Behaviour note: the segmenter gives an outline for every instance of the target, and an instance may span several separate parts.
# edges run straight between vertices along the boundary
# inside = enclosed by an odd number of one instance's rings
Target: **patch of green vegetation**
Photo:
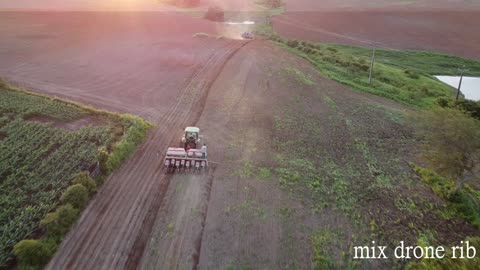
[[[237,260],[233,260],[228,262],[224,269],[227,270],[248,270],[253,269],[249,264],[240,262]]]
[[[394,100],[398,102],[418,107],[426,108],[436,104],[436,100],[443,97],[448,98],[453,97],[455,93],[454,89],[434,78],[431,74],[447,74],[449,73],[436,73],[441,65],[450,65],[453,58],[455,63],[467,63],[475,69],[472,74],[480,73],[480,63],[473,61],[459,58],[420,52],[406,52],[398,55],[406,55],[411,58],[417,55],[425,56],[420,67],[429,67],[428,71],[418,72],[405,66],[405,61],[414,61],[416,65],[416,60],[406,60],[396,54],[388,61],[377,61],[374,68],[372,85],[368,83],[370,64],[371,50],[366,48],[328,44],[318,44],[293,40],[285,40],[272,32],[264,34],[276,44],[285,49],[307,60],[314,65],[321,74],[350,87]],[[355,53],[354,48],[360,50],[368,50],[369,54]],[[437,59],[429,66],[428,59]],[[403,62],[397,62],[400,58]]]
[[[394,201],[395,206],[401,211],[406,213],[410,215],[416,215],[420,213],[420,211],[415,203],[412,199],[408,198],[396,198]]]
[[[423,74],[436,75],[450,75],[454,76],[459,75],[458,68],[465,66],[469,68],[469,71],[465,75],[474,76],[480,76],[480,62],[473,60],[447,55],[435,52],[403,50],[394,50],[376,49],[376,62],[397,67],[404,70],[405,73],[411,77],[419,77]],[[342,52],[367,58],[371,57],[372,53],[372,49],[363,47],[335,44],[330,44],[328,45]]]
[[[370,151],[368,145],[364,142],[362,142],[358,139],[356,139],[355,147],[362,153],[369,171],[372,176],[376,181],[376,185],[381,188],[385,188],[387,189],[392,187],[391,179],[380,167],[376,158]]]
[[[471,259],[458,259],[452,258],[452,251],[449,247],[443,259],[432,259],[424,258],[417,261],[411,261],[405,269],[410,270],[428,270],[445,269],[454,270],[473,269],[477,269],[480,264],[480,257],[478,255]],[[467,237],[464,242],[468,241],[470,246],[473,246],[477,251],[480,250],[480,237]],[[423,247],[425,243],[424,239],[419,239],[419,244],[421,243]]]
[[[294,192],[297,194],[312,196],[314,204],[314,209],[321,209],[327,206],[329,202],[334,202],[336,207],[348,215],[354,217],[358,217],[357,208],[355,205],[357,197],[352,192],[352,178],[358,177],[358,173],[351,167],[340,166],[332,159],[328,157],[325,153],[321,152],[321,148],[312,148],[304,142],[320,136],[320,128],[322,125],[317,116],[310,116],[306,114],[299,115],[286,109],[282,117],[275,118],[275,135],[274,139],[277,146],[282,154],[276,157],[277,166],[274,172],[282,187],[290,191],[305,190],[306,193],[300,192]],[[300,108],[299,104],[295,104],[295,108]],[[313,162],[318,160],[322,158],[322,162]]]
[[[335,100],[334,102],[330,97],[326,96],[325,95],[324,99],[327,104],[334,110],[338,109],[337,108],[337,104],[336,106]]]
[[[271,169],[267,167],[265,167],[255,166],[252,162],[248,161],[247,161],[245,162],[244,162],[242,167],[233,172],[233,175],[236,176],[243,178],[254,178],[252,177],[258,178],[262,180],[266,180],[271,179],[271,178],[273,174]]]
[[[296,68],[284,68],[283,71],[288,76],[293,78],[299,83],[303,85],[310,86],[316,85],[315,84],[315,82],[307,75],[298,69]]]
[[[266,180],[270,179],[272,176],[272,172],[270,168],[262,167],[258,169],[258,175],[261,179]]]
[[[255,166],[252,162],[248,161],[247,161],[245,162],[244,162],[243,166],[236,170],[233,174],[242,178],[249,178],[253,177],[256,173],[257,168]]]
[[[361,264],[358,262],[353,262],[351,259],[349,254],[343,253],[340,261],[333,253],[333,247],[338,247],[338,240],[343,237],[342,233],[338,230],[324,229],[320,229],[312,236],[313,256],[313,269],[317,270],[342,269],[356,269]]]
[[[423,180],[424,182],[428,184],[437,195],[448,203],[447,212],[443,216],[455,216],[464,218],[476,227],[480,227],[480,192],[476,191],[468,185],[464,185],[456,190],[455,181],[442,177],[430,170],[411,164],[412,167]]]
[[[229,206],[226,207],[225,212],[227,215],[234,214],[238,214],[247,219],[251,219],[253,217],[264,219],[268,218],[267,217],[267,211],[262,207],[254,200],[248,199],[237,205]]]
[[[427,183],[438,196],[446,201],[451,196],[450,192],[455,188],[455,182],[449,179],[442,177],[433,171],[415,165],[412,163],[410,164],[417,174],[419,174],[425,183]]]
[[[2,83],[0,90],[0,129],[0,204],[2,208],[0,212],[0,229],[2,236],[0,243],[0,268],[8,265],[13,257],[13,246],[33,233],[39,231],[40,220],[53,210],[62,218],[59,206],[60,198],[63,194],[64,202],[74,204],[79,209],[86,203],[85,198],[93,194],[97,183],[90,179],[73,179],[81,172],[87,170],[99,160],[99,149],[105,149],[105,162],[111,164],[109,172],[121,163],[142,141],[150,124],[137,117],[110,113],[63,100],[31,93]],[[86,117],[98,117],[104,120],[102,125],[83,127],[77,130],[66,130],[35,121],[33,117],[47,118],[51,122],[65,123]],[[59,235],[55,235],[56,243],[61,240],[65,231],[61,229]],[[74,191],[64,193],[74,180]],[[54,219],[52,214],[49,220],[54,223],[63,222]],[[49,241],[49,237],[40,241]],[[98,178],[103,179],[105,175]]]

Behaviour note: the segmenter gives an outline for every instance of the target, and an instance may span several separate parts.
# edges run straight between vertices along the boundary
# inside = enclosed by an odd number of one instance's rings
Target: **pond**
[[[465,98],[470,100],[479,101],[480,99],[480,77],[463,77],[462,85],[460,91],[461,89],[461,93],[465,96]],[[459,76],[435,76],[436,78],[445,83],[457,89],[459,84],[460,78]]]

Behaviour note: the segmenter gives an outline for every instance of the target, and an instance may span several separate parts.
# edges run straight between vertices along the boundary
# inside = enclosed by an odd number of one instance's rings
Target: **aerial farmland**
[[[476,29],[480,22],[480,5],[473,1],[367,1],[259,0],[151,1],[147,0],[99,1],[24,1],[0,3],[0,269],[477,269],[480,262],[480,105],[473,92],[480,76],[480,35]]]

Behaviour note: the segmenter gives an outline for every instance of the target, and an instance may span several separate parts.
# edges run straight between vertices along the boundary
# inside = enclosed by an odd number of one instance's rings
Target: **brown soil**
[[[418,11],[412,10],[408,11],[394,10],[356,11],[306,12],[288,12],[273,19],[274,29],[281,35],[294,39],[357,45],[366,46],[374,42],[381,47],[400,49],[429,50],[441,52],[462,57],[480,59],[480,51],[478,45],[480,41],[480,34],[475,27],[480,24],[480,11],[447,11],[443,10],[437,11]]]
[[[360,152],[351,150],[357,139],[364,141],[378,158],[380,166],[393,175],[398,174],[410,178],[413,174],[405,162],[414,158],[415,146],[410,129],[386,117],[385,110],[393,108],[403,110],[403,106],[381,98],[354,91],[322,77],[306,62],[262,40],[247,43],[243,41],[191,38],[195,32],[216,32],[215,24],[177,14],[57,14],[53,16],[17,13],[0,16],[0,34],[9,38],[0,45],[0,76],[43,93],[60,96],[106,109],[138,114],[156,123],[146,141],[132,157],[113,173],[90,202],[77,223],[62,243],[47,269],[217,269],[248,267],[254,269],[311,269],[313,257],[311,237],[318,230],[341,231],[340,235],[331,246],[331,256],[339,261],[354,241],[368,239],[368,229],[356,227],[347,215],[333,204],[313,212],[311,196],[296,187],[284,188],[273,174],[269,179],[261,179],[257,174],[241,173],[248,160],[257,166],[275,169],[278,147],[274,143],[275,120],[279,109],[287,108],[298,99],[301,105],[292,107],[320,122],[321,131],[315,138],[315,145],[324,153],[309,157],[317,165],[324,163],[327,156],[342,166],[353,161],[360,175],[350,183],[358,193],[372,177]],[[196,125],[201,128],[209,148],[210,170],[204,174],[166,174],[162,167],[163,153],[168,146],[177,145],[184,126]],[[384,204],[376,197],[360,202],[361,221],[367,224],[372,217],[379,219],[391,214],[391,223],[381,224],[388,228],[402,212],[397,210],[388,196],[380,197],[391,204]],[[315,86],[304,85],[282,72],[294,66],[316,82]],[[52,32],[56,36],[53,40],[39,39],[26,42],[15,37],[19,32],[34,33]],[[414,181],[418,192],[425,192],[425,202],[435,195],[419,181]],[[403,234],[410,233],[407,225],[396,227]],[[384,213],[371,211],[385,206],[392,211]],[[294,130],[284,139],[295,139],[299,133]],[[366,269],[389,267],[379,264],[366,265]],[[327,96],[335,103],[335,108],[325,100]],[[431,224],[419,224],[419,229],[428,228]],[[389,168],[390,162],[396,159],[396,167]],[[349,124],[356,129],[352,133]]]
[[[32,121],[48,125],[55,128],[59,128],[74,131],[87,126],[101,126],[105,124],[107,120],[100,116],[89,116],[83,117],[79,119],[68,122],[58,120],[48,116],[39,115],[35,115],[26,118],[27,121]]]

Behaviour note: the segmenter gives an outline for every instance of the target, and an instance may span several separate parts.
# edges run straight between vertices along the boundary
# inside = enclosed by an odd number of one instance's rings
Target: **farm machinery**
[[[198,127],[187,127],[181,140],[183,148],[181,147],[169,147],[167,150],[164,161],[164,165],[168,172],[179,170],[193,170],[198,171],[208,169],[208,162],[206,152],[204,157],[201,149],[197,149],[197,146],[200,145],[201,136],[199,135],[200,131]]]
[[[243,32],[241,36],[243,39],[252,40],[255,38],[253,33],[251,32]]]

